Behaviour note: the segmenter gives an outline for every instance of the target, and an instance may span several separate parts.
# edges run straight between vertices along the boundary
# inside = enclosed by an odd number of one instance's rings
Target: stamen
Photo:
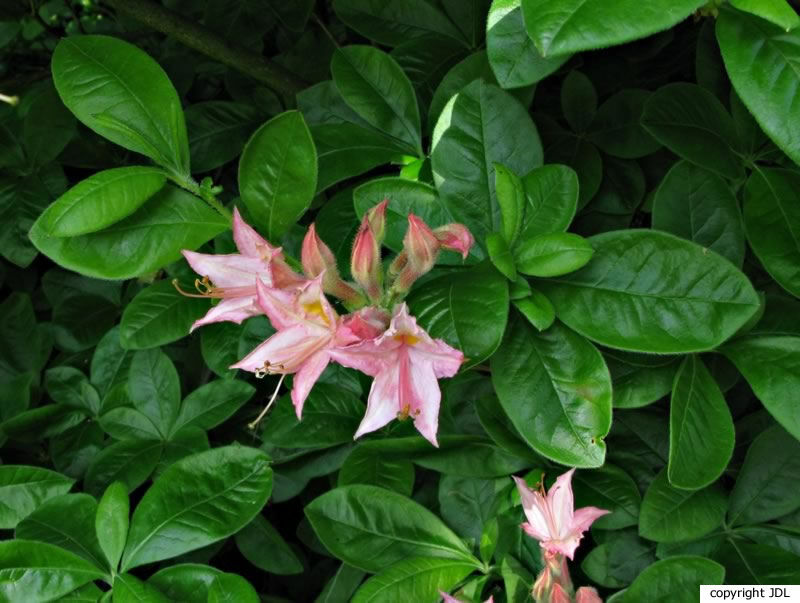
[[[178,292],[182,295],[186,297],[195,298],[201,298],[206,299],[212,296],[208,294],[198,294],[190,293],[182,289],[177,278],[172,280],[172,284]]]
[[[284,364],[278,364],[272,365],[269,361],[265,361],[262,367],[257,368],[254,372],[256,378],[261,379],[268,375],[281,374],[284,370]]]
[[[275,389],[270,399],[265,407],[262,411],[254,421],[248,424],[248,429],[254,430],[262,419],[266,414],[269,410],[276,399],[279,392],[281,386],[286,375],[282,374]]]
[[[195,288],[201,295],[205,296],[209,296],[213,294],[215,290],[207,276],[205,276],[201,279],[195,279]]]
[[[410,411],[410,407],[407,405],[397,413],[397,420],[402,421],[408,418]]]

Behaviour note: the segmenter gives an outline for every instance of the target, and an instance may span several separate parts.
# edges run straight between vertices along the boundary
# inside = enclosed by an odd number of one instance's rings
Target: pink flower
[[[330,350],[331,357],[342,365],[357,369],[375,378],[369,395],[367,411],[356,433],[355,438],[383,427],[395,418],[413,417],[415,426],[421,435],[437,446],[438,415],[441,396],[437,378],[454,376],[464,359],[463,354],[440,340],[434,340],[416,324],[416,320],[408,314],[407,306],[403,303],[396,310],[389,327],[380,337],[343,348],[339,347]]]
[[[462,224],[456,223],[451,223],[433,230],[434,234],[443,248],[453,250],[460,253],[465,260],[474,242],[474,239],[467,227]]]
[[[564,589],[559,583],[555,583],[552,588],[549,600],[548,598],[548,603],[573,603],[571,598]]]
[[[514,478],[521,496],[524,511],[528,521],[521,526],[527,534],[538,540],[547,553],[560,553],[572,559],[575,551],[583,534],[597,518],[610,512],[594,507],[585,507],[575,511],[571,483],[571,479],[575,470],[571,469],[557,478],[555,483],[545,495],[543,485],[540,492],[528,488],[523,478]]]
[[[364,297],[341,278],[334,255],[330,249],[319,237],[316,232],[313,222],[309,227],[302,243],[301,259],[304,272],[310,279],[322,275],[322,285],[325,292],[335,296],[351,304],[359,305],[364,303]]]
[[[603,603],[599,595],[595,589],[591,587],[584,587],[579,587],[576,593],[575,602],[578,603]]]
[[[274,287],[290,287],[299,285],[305,280],[292,271],[285,262],[280,249],[272,246],[245,223],[238,211],[234,208],[233,225],[233,235],[239,254],[205,254],[184,250],[183,255],[194,271],[203,276],[203,280],[197,279],[196,286],[201,292],[197,297],[219,298],[223,301],[210,309],[206,315],[192,324],[190,332],[200,326],[214,322],[229,321],[240,323],[247,318],[260,314],[256,302],[256,282],[260,281]]]
[[[443,600],[443,603],[462,603],[460,600],[440,590],[439,592]],[[494,603],[493,596],[491,596],[483,603]]]
[[[356,282],[362,287],[371,301],[378,302],[382,295],[382,281],[383,269],[381,259],[380,245],[370,225],[369,216],[365,214],[354,241],[351,258],[351,273]]]
[[[379,245],[383,242],[385,234],[385,215],[389,200],[385,198],[382,202],[368,210],[366,214],[366,217],[372,231]]]
[[[258,376],[296,373],[291,394],[298,419],[301,418],[303,405],[311,389],[330,361],[329,351],[335,346],[343,346],[360,341],[350,329],[345,327],[323,294],[320,276],[294,291],[269,287],[261,281],[257,281],[257,304],[269,318],[274,328],[278,331],[239,362],[230,367],[253,372]]]

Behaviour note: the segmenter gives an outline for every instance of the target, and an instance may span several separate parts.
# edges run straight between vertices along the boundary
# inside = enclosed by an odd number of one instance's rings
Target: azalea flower
[[[258,280],[270,286],[281,287],[297,287],[306,280],[292,271],[283,258],[281,249],[271,245],[243,220],[238,210],[234,208],[233,223],[233,237],[239,254],[204,254],[186,250],[181,251],[192,269],[204,277],[194,282],[200,294],[188,294],[180,290],[183,295],[221,299],[220,303],[210,309],[206,315],[192,324],[190,332],[202,325],[224,321],[240,323],[247,318],[261,313],[256,304],[256,284]],[[178,288],[177,281],[172,282]]]
[[[360,338],[354,331],[343,323],[324,295],[320,275],[294,291],[267,286],[262,280],[256,282],[258,306],[267,316],[277,332],[257,347],[243,359],[230,367],[253,372],[258,378],[270,374],[295,374],[291,397],[299,420],[301,418],[303,405],[311,389],[330,361],[329,353],[332,348],[359,342]]]
[[[571,479],[575,470],[571,469],[557,478],[555,483],[546,494],[542,485],[539,492],[528,488],[524,480],[515,476],[514,478],[522,499],[523,508],[528,521],[521,526],[527,534],[538,540],[547,553],[564,555],[572,560],[584,532],[588,529],[595,520],[609,511],[593,507],[586,507],[575,510],[571,485]]]
[[[352,305],[363,305],[365,301],[362,295],[351,285],[342,279],[337,266],[335,257],[330,249],[317,235],[315,224],[312,223],[309,227],[302,243],[301,260],[304,272],[308,278],[314,278],[321,275],[324,292],[339,298]]]
[[[402,303],[397,308],[388,329],[377,338],[345,347],[335,347],[330,350],[331,357],[342,365],[359,370],[375,378],[370,391],[366,413],[356,433],[355,438],[383,427],[395,418],[404,419],[409,416],[413,417],[415,426],[422,436],[437,447],[438,416],[441,396],[437,378],[452,377],[458,370],[464,359],[463,354],[439,339],[433,339],[416,324],[416,319],[410,316],[406,304]]]

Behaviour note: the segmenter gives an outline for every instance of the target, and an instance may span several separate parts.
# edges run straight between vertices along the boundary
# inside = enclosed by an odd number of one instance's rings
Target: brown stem
[[[235,46],[208,29],[150,0],[106,0],[118,13],[126,15],[146,25],[152,29],[171,36],[185,45],[245,74],[262,83],[288,99],[293,99],[294,95],[309,84],[283,67],[259,55]]]

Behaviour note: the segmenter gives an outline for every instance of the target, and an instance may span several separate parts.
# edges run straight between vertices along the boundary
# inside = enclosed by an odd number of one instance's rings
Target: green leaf
[[[363,485],[350,485],[332,490],[317,498],[305,507],[305,513],[320,540],[332,554],[349,564],[370,572],[377,572],[409,556],[430,556],[454,560],[478,567],[479,563],[469,552],[463,542],[432,513],[417,503],[401,495],[379,487]]]
[[[515,281],[517,278],[517,273],[511,250],[503,235],[495,232],[488,235],[486,239],[486,244],[492,265],[510,281]]]
[[[166,595],[172,601],[184,601],[188,603],[207,603],[209,589],[219,575],[224,573],[211,566],[192,563],[170,565],[165,567],[154,574],[149,578],[148,583],[153,585]]]
[[[129,217],[101,231],[75,237],[49,238],[39,220],[34,224],[29,234],[31,240],[39,250],[61,266],[91,277],[111,279],[126,279],[152,272],[180,258],[180,250],[195,249],[229,227],[228,222],[190,193],[171,186],[166,186]]]
[[[669,485],[666,470],[662,470],[656,477],[646,492],[642,502],[639,521],[639,534],[644,538],[658,542],[675,542],[696,539],[712,531],[722,523],[727,507],[727,498],[723,489],[717,484],[699,490],[680,490]]]
[[[208,311],[208,300],[187,297],[178,293],[170,280],[162,280],[140,291],[125,308],[120,325],[120,342],[125,349],[147,349],[167,344],[187,336],[191,325]]]
[[[792,7],[784,0],[731,0],[731,5],[740,10],[751,13],[775,24],[788,31],[800,26],[800,18]]]
[[[131,574],[123,573],[115,576],[113,584],[113,603],[139,603],[144,601],[148,603],[166,603],[170,600],[154,586],[139,579]]]
[[[477,78],[488,82],[497,83],[491,68],[486,51],[482,50],[471,54],[452,67],[442,79],[435,91],[428,110],[427,125],[427,131],[432,132],[442,111],[452,96]],[[523,88],[522,91],[526,91],[530,88]]]
[[[594,252],[591,245],[581,236],[571,233],[552,233],[539,235],[529,239],[523,237],[518,243],[515,254],[515,263],[519,271],[530,276],[545,277],[561,276],[578,270],[589,262]]]
[[[645,229],[604,233],[588,239],[595,251],[591,263],[579,271],[557,279],[542,281],[538,284],[555,306],[558,317],[576,331],[604,345],[619,349],[657,353],[686,353],[712,349],[734,334],[759,308],[759,300],[748,279],[730,263],[713,253],[704,252],[700,246],[665,233]]]
[[[671,392],[677,367],[674,357],[666,357],[666,362],[652,366],[646,363],[640,363],[635,354],[606,350],[604,356],[612,377],[614,397],[613,403],[615,408],[638,408],[652,403],[667,395]]]
[[[230,573],[224,573],[217,576],[212,583],[209,589],[208,596],[208,603],[260,603],[261,600],[254,588],[249,582],[239,575]]]
[[[796,297],[800,297],[800,218],[800,200],[797,187],[800,183],[800,174],[790,170],[762,168],[754,171],[746,183],[744,199],[744,222],[748,241],[752,249],[767,271],[782,287]]]
[[[23,540],[7,540],[0,543],[0,597],[10,603],[28,603],[53,600],[65,595],[87,583],[104,577],[104,573],[83,559],[59,547],[45,543]]]
[[[171,433],[173,435],[183,428],[188,426],[200,428],[206,430],[211,429],[222,423],[230,417],[256,393],[255,388],[246,382],[239,380],[215,380],[200,387],[189,394],[183,401]]]
[[[726,468],[733,452],[735,435],[732,417],[722,392],[711,374],[698,356],[690,355],[685,358],[675,377],[670,406],[670,452],[668,470],[668,480],[673,487],[692,490],[702,488],[716,481]]]
[[[263,121],[261,113],[249,105],[230,101],[213,100],[190,105],[186,111],[186,120],[189,134],[188,141],[193,169],[195,173],[207,172],[224,165],[238,156],[250,136]]]
[[[545,59],[535,47],[525,28],[520,0],[493,0],[488,16],[486,27],[486,44],[489,61],[498,83],[504,89],[524,87],[536,83],[554,72],[571,57],[566,55]]]
[[[791,553],[775,547],[756,544],[729,539],[727,543],[718,551],[714,555],[714,559],[723,565],[731,582],[746,584],[784,585],[796,585],[800,579],[800,556]]]
[[[114,482],[105,491],[97,507],[95,523],[95,530],[101,547],[111,569],[115,571],[117,567],[126,543],[129,525],[129,516],[130,506],[127,487],[121,482]]]
[[[166,179],[165,171],[154,167],[132,166],[110,169],[95,173],[71,188],[47,208],[39,220],[39,224],[44,234],[51,237],[70,237],[99,231],[129,216],[165,185]]]
[[[597,467],[603,464],[605,456],[605,444],[603,440],[611,427],[611,383],[610,376],[600,353],[584,338],[558,323],[538,334],[523,318],[517,315],[510,321],[503,344],[492,359],[492,381],[501,404],[516,429],[526,442],[537,452],[560,463],[578,467]]]
[[[365,582],[356,593],[352,600],[353,603],[401,602],[410,600],[419,601],[437,600],[440,592],[448,592],[475,569],[472,564],[454,560],[431,557],[415,556],[402,560],[387,568]]]
[[[71,36],[60,41],[53,54],[52,64],[53,80],[63,102],[81,122],[102,136],[132,151],[146,155],[158,163],[186,177],[189,173],[189,149],[183,113],[177,93],[159,64],[134,45],[114,37],[92,35],[88,36]]]
[[[734,122],[723,105],[712,93],[697,85],[686,83],[671,83],[657,90],[647,101],[642,118],[642,124],[653,137],[679,156],[689,161],[727,178],[734,179],[742,175],[742,159],[737,155],[738,139]]]
[[[241,198],[257,225],[261,227],[269,240],[279,240],[302,215],[310,205],[315,193],[317,184],[317,158],[313,140],[301,113],[297,111],[287,111],[269,120],[254,133],[243,150],[239,165],[238,179]]]
[[[119,306],[102,297],[91,295],[75,295],[66,297],[54,307],[52,316],[54,337],[56,346],[65,351],[78,352],[86,350],[97,344],[107,330],[113,326],[119,314]]]
[[[485,262],[470,269],[449,274],[427,282],[412,292],[408,300],[409,307],[421,326],[434,338],[440,338],[463,352],[466,358],[461,370],[481,363],[494,353],[502,338],[508,313],[508,287],[506,279],[489,264]]]
[[[423,156],[420,134],[420,115],[414,90],[407,76],[391,56],[374,47],[354,45],[335,50],[331,65],[331,73],[337,89],[347,104],[369,124],[403,144],[409,154]]]
[[[555,319],[555,310],[548,298],[538,291],[532,290],[529,296],[519,299],[513,300],[513,304],[537,330],[543,331],[551,326]]]
[[[16,527],[14,536],[18,539],[38,541],[54,545],[71,552],[89,561],[99,570],[105,569],[104,557],[94,531],[94,520],[98,505],[94,498],[87,494],[66,494],[49,499],[20,522]]]
[[[24,518],[36,509],[47,500],[55,496],[64,494],[70,490],[75,481],[51,470],[30,466],[0,465],[0,529],[12,529]]]
[[[184,458],[168,467],[145,494],[133,514],[128,540],[122,562],[123,571],[148,563],[170,558],[215,542],[236,532],[249,522],[263,507],[272,489],[272,471],[269,467],[267,455],[255,449],[239,446],[224,446]]]
[[[507,477],[496,479],[486,479],[448,475],[442,475],[439,481],[438,497],[441,516],[449,526],[453,528],[460,536],[478,543],[484,530],[484,525],[492,519],[496,509],[494,504],[499,492],[504,488],[511,485]]]
[[[573,132],[584,133],[593,120],[597,109],[597,93],[590,79],[578,70],[571,70],[562,82],[561,93],[561,106],[563,115]]]
[[[509,245],[513,244],[519,235],[525,213],[526,198],[522,180],[511,170],[500,164],[494,164],[495,174],[495,188],[502,221],[502,233],[505,240]]]
[[[575,507],[594,506],[607,510],[611,513],[598,518],[592,525],[596,528],[602,530],[618,530],[623,528],[637,525],[639,517],[639,512],[642,499],[636,484],[626,472],[615,466],[607,463],[603,467],[590,471],[579,471],[575,473],[573,486],[576,503]]]
[[[364,484],[376,486],[397,492],[405,496],[410,496],[413,490],[415,473],[413,463],[409,460],[394,457],[389,454],[382,454],[368,446],[360,445],[355,447],[344,461],[338,475],[338,487],[354,484]]]
[[[452,97],[442,111],[433,133],[431,159],[434,178],[439,193],[455,219],[468,227],[480,246],[488,233],[501,231],[502,219],[495,186],[494,164],[500,164],[517,174],[525,174],[542,164],[543,154],[537,130],[525,108],[510,94],[479,79],[468,85]]]
[[[528,33],[543,56],[554,56],[611,46],[642,38],[672,27],[687,17],[704,4],[706,0],[652,0],[643,5],[635,0],[622,0],[610,5],[603,0],[522,0],[523,12]],[[630,18],[635,13],[636,19]]]
[[[76,135],[75,119],[65,107],[51,83],[49,82],[27,94],[26,102],[33,96],[23,121],[23,127],[22,131],[25,154],[30,165],[45,165],[55,159],[69,142]]]
[[[105,334],[96,347],[90,365],[90,381],[97,389],[101,396],[105,396],[113,387],[127,380],[133,354],[122,347],[119,341],[119,327],[114,327]]]
[[[315,599],[314,603],[336,603],[340,601],[350,600],[352,596],[362,581],[365,575],[362,571],[342,563],[336,572],[327,583],[321,594]]]
[[[334,0],[334,9],[338,17],[347,25],[362,35],[381,44],[396,46],[408,40],[431,34],[449,37],[464,43],[464,37],[447,16],[425,0],[397,0],[389,4],[379,0]]]
[[[722,351],[743,375],[759,399],[772,416],[795,438],[800,439],[800,421],[795,402],[795,394],[800,386],[800,337],[784,336],[765,336],[739,339],[725,346]]]
[[[169,434],[177,416],[180,400],[180,383],[177,371],[169,358],[158,349],[136,352],[131,363],[129,378],[129,390],[131,399],[135,407],[149,419],[164,438]]]
[[[289,575],[302,573],[304,569],[303,564],[289,545],[277,531],[261,514],[255,516],[251,522],[235,535],[235,539],[237,547],[244,557],[257,568],[270,573],[280,575]]]
[[[686,555],[673,557],[656,562],[644,570],[614,603],[636,603],[640,601],[666,601],[678,603],[696,603],[700,585],[722,584],[725,576],[725,567],[707,558]]]
[[[572,168],[564,165],[552,164],[542,166],[531,171],[523,179],[526,201],[520,240],[528,240],[539,235],[566,231],[573,219],[577,209],[579,190],[578,176]]]
[[[590,140],[606,153],[613,156],[628,159],[634,159],[646,156],[658,150],[661,146],[642,126],[641,119],[645,105],[652,92],[640,89],[623,89],[608,98],[598,109],[594,119],[589,127],[588,136]]]
[[[58,366],[48,370],[45,375],[45,386],[49,395],[55,402],[85,410],[92,415],[96,415],[100,408],[100,399],[96,389],[91,385],[85,375],[80,371],[72,367],[64,366]]]
[[[692,241],[723,256],[740,268],[743,263],[745,250],[744,229],[738,202],[733,191],[723,179],[712,172],[680,160],[670,170],[659,185],[653,200],[652,227]]]
[[[265,423],[261,436],[263,441],[275,446],[293,448],[321,448],[351,442],[364,414],[364,406],[358,396],[343,388],[333,385],[318,383],[311,391],[303,407],[302,421],[298,420],[295,409],[287,395],[277,402],[269,418]]]
[[[632,531],[626,530],[615,532],[609,539],[593,549],[588,553],[581,564],[581,569],[592,581],[609,588],[622,588],[628,585],[647,567],[656,561],[654,546],[643,541]]]
[[[163,451],[162,441],[133,439],[113,443],[96,455],[88,469],[85,481],[85,490],[94,495],[99,496],[109,484],[120,479],[127,487],[129,492],[133,491],[149,477],[158,463]]]
[[[432,450],[418,438],[411,438],[418,445],[418,451],[413,458],[414,462],[423,467],[448,475],[479,478],[494,478],[507,475],[521,470],[529,465],[530,454],[521,457],[514,453],[509,453],[480,436],[452,435],[453,436],[439,436],[440,448]]]
[[[773,426],[760,434],[750,446],[731,493],[728,517],[730,525],[752,524],[769,521],[790,513],[800,507],[800,493],[795,486],[800,475],[800,442],[779,426]]]
[[[795,102],[795,91],[800,82],[800,76],[794,67],[800,58],[800,34],[796,31],[788,33],[760,18],[735,10],[723,10],[717,20],[716,33],[725,67],[731,82],[743,103],[753,115],[763,130],[781,150],[797,163],[800,159],[800,123],[797,119],[798,112]]]
[[[104,594],[94,583],[89,583],[60,598],[59,601],[63,603],[97,603]]]

